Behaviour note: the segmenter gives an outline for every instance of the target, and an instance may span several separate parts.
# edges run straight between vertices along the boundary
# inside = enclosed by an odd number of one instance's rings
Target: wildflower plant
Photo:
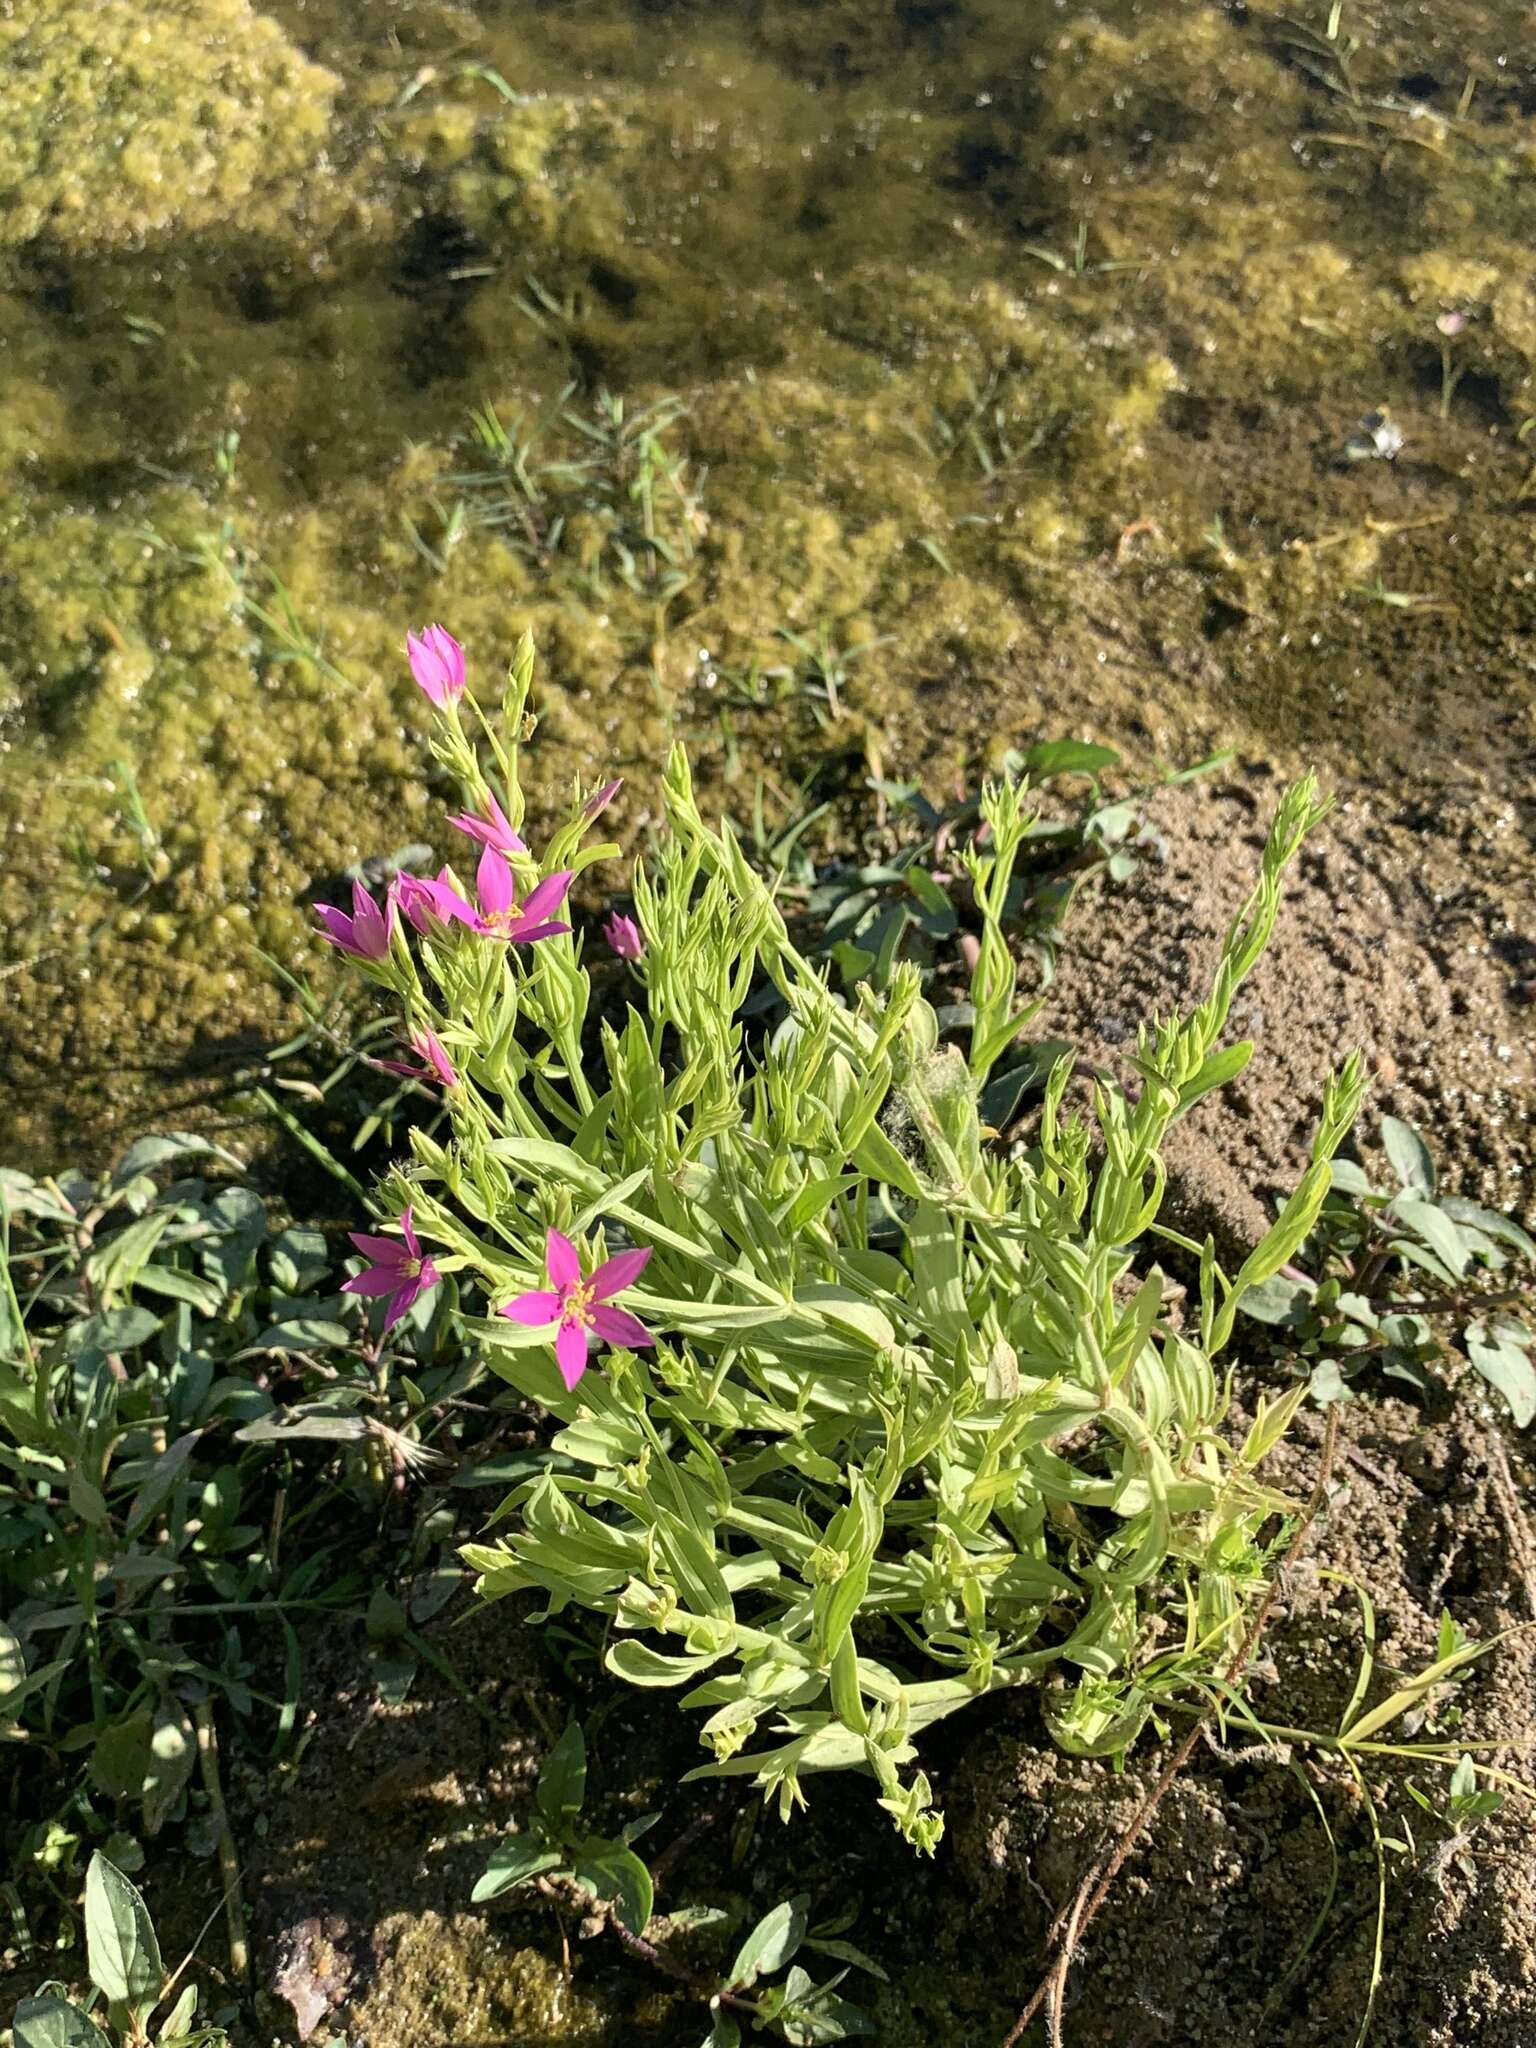
[[[437,1273],[484,1309],[465,1318],[499,1375],[557,1421],[549,1462],[502,1503],[496,1540],[465,1548],[486,1597],[536,1590],[546,1619],[575,1606],[603,1619],[608,1670],[638,1687],[672,1690],[701,1718],[702,1776],[749,1776],[788,1818],[819,1770],[861,1768],[903,1836],[930,1851],[943,1830],[916,1747],[923,1730],[992,1690],[1034,1685],[1056,1740],[1077,1754],[1121,1754],[1162,1702],[1213,1676],[1239,1639],[1286,1503],[1259,1475],[1304,1393],[1265,1405],[1234,1441],[1218,1364],[1243,1294],[1288,1261],[1314,1222],[1363,1087],[1356,1058],[1328,1082],[1310,1164],[1272,1230],[1232,1277],[1205,1246],[1159,1229],[1163,1141],[1174,1119],[1246,1066],[1252,1046],[1221,1044],[1232,998],[1272,931],[1282,871],[1322,809],[1310,777],[1282,796],[1253,891],[1229,931],[1210,995],[1188,1014],[1142,1027],[1131,1089],[1101,1079],[1086,1110],[1068,1107],[1069,1057],[1051,1070],[1033,1146],[1007,1154],[989,1141],[977,1100],[1025,1021],[1000,920],[1032,814],[1023,782],[1004,778],[982,794],[986,835],[964,854],[981,920],[961,1043],[946,1038],[910,964],[844,998],[800,951],[731,828],[706,822],[680,748],[665,765],[666,833],[630,884],[638,933],[626,1017],[592,1024],[583,934],[558,929],[524,943],[492,943],[477,912],[389,921],[389,952],[357,964],[401,1002],[406,1032],[432,1031],[459,1078],[444,1096],[449,1136],[413,1134],[414,1159],[380,1187],[385,1212],[409,1215]],[[434,707],[432,754],[461,785],[468,813],[524,826],[519,756],[531,733],[532,646],[523,642],[495,726],[470,690]],[[583,841],[611,787],[573,808],[542,851],[504,855],[522,901],[619,849]],[[1152,1252],[1171,1240],[1199,1263],[1198,1305],[1179,1318]],[[595,1323],[598,1268],[650,1344]],[[743,1009],[765,980],[782,999],[783,1021],[756,1039]],[[608,1343],[577,1373],[572,1329]]]

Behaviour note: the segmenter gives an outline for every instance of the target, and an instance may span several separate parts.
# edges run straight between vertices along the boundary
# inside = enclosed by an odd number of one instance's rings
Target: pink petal
[[[648,1348],[654,1345],[654,1337],[638,1319],[627,1311],[604,1305],[596,1305],[589,1311],[593,1328],[606,1342],[630,1349]]]
[[[408,1205],[403,1209],[400,1219],[404,1241],[410,1257],[419,1260],[422,1256],[420,1243],[414,1228],[412,1218],[412,1208]]]
[[[383,1329],[387,1333],[408,1313],[425,1288],[426,1283],[422,1275],[413,1275],[406,1279],[394,1294],[384,1318]]]
[[[488,845],[483,852],[477,869],[476,886],[482,916],[492,919],[515,908],[515,891],[511,871],[504,857]]]
[[[352,919],[337,907],[317,902],[314,907],[323,927],[323,934],[330,942],[349,952],[355,951]]]
[[[406,1249],[398,1239],[360,1232],[348,1232],[349,1238],[357,1250],[376,1263],[386,1265],[403,1263],[409,1255]]]
[[[534,887],[521,907],[522,919],[532,922],[543,920],[563,902],[574,878],[574,871],[559,871],[543,879]]]
[[[458,642],[442,626],[433,624],[418,635],[407,633],[407,653],[413,677],[431,701],[440,706],[461,693],[464,687],[465,669],[463,652]]]
[[[585,1372],[588,1358],[588,1344],[584,1332],[575,1323],[562,1323],[555,1341],[556,1360],[563,1381],[568,1391],[573,1390]]]
[[[458,1077],[447,1052],[434,1032],[427,1029],[412,1038],[413,1047],[425,1061],[443,1087],[452,1089],[458,1085]]]
[[[550,937],[567,933],[571,930],[570,925],[559,921],[547,921],[530,927],[521,923],[507,935],[511,943],[530,944]]]
[[[584,805],[583,818],[589,822],[597,817],[611,802],[622,786],[622,778],[611,780],[591,796]]]
[[[498,1311],[502,1316],[528,1327],[539,1327],[557,1321],[562,1307],[562,1296],[557,1292],[537,1290],[523,1293],[507,1303]]]
[[[372,1297],[392,1294],[398,1290],[402,1283],[401,1269],[397,1266],[387,1267],[379,1264],[344,1282],[340,1291],[356,1295]]]
[[[563,1290],[579,1283],[582,1277],[578,1254],[572,1242],[557,1230],[550,1228],[547,1233],[546,1248],[546,1261],[548,1277],[556,1287]]]
[[[590,1284],[594,1298],[599,1301],[607,1300],[635,1282],[653,1254],[651,1246],[618,1253],[596,1268],[590,1277]]]

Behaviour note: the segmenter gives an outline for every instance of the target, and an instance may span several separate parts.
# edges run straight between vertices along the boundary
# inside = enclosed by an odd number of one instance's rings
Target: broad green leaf
[[[109,2048],[107,2038],[87,2013],[61,1997],[44,1994],[23,2000],[16,2008],[13,2025],[15,2048]]]
[[[1404,1194],[1394,1201],[1391,1212],[1398,1222],[1414,1233],[1458,1279],[1464,1274],[1469,1258],[1468,1249],[1454,1222],[1431,1202]]]
[[[1439,1206],[1458,1223],[1465,1224],[1517,1252],[1521,1257],[1536,1263],[1536,1242],[1512,1219],[1462,1197],[1444,1197]]]
[[[471,1903],[480,1903],[496,1897],[538,1876],[559,1868],[562,1860],[560,1854],[547,1846],[540,1835],[530,1834],[504,1840],[494,1849],[485,1869],[472,1888]]]
[[[141,1795],[145,1834],[156,1836],[190,1780],[196,1759],[196,1736],[191,1721],[178,1702],[163,1698],[153,1715]]]
[[[112,1186],[119,1187],[141,1175],[173,1162],[198,1157],[216,1157],[237,1170],[244,1171],[244,1162],[236,1155],[205,1138],[187,1132],[171,1132],[139,1139],[127,1149],[113,1173]]]
[[[1381,1125],[1381,1136],[1384,1149],[1403,1190],[1432,1200],[1436,1192],[1437,1178],[1433,1159],[1421,1137],[1408,1123],[1391,1116],[1384,1116]]]
[[[1254,1320],[1271,1325],[1280,1325],[1295,1322],[1310,1304],[1313,1292],[1312,1288],[1275,1273],[1267,1279],[1247,1289],[1241,1298],[1239,1305],[1241,1312]]]
[[[153,1926],[140,1892],[119,1870],[98,1852],[93,1855],[87,1872],[84,1909],[88,1970],[92,1983],[111,2002],[145,2010],[157,2000],[165,1975]]]
[[[0,1702],[21,1685],[26,1678],[26,1658],[19,1639],[4,1622],[0,1620]]]
[[[572,1719],[549,1753],[540,1772],[535,1799],[537,1811],[561,1839],[568,1836],[570,1824],[580,1813],[585,1796],[586,1760],[584,1737],[580,1724]]]
[[[1115,749],[1075,739],[1059,739],[1037,743],[1024,753],[1025,773],[1031,781],[1037,782],[1068,773],[1095,775],[1117,763],[1120,757]]]
[[[183,2038],[191,2032],[198,2004],[198,1989],[195,1983],[188,1982],[160,2026],[157,2038],[162,2048]]]
[[[733,1989],[747,1990],[761,1977],[773,1974],[788,1963],[798,1950],[807,1932],[809,1894],[801,1894],[777,1905],[756,1924],[740,1948],[730,1968],[728,1982]]]
[[[636,1936],[643,1936],[653,1911],[654,1887],[648,1867],[632,1849],[608,1842],[595,1842],[588,1845],[577,1858],[572,1869],[575,1881],[589,1888],[598,1899],[612,1900],[623,1925]]]
[[[181,1269],[150,1263],[136,1275],[136,1284],[140,1289],[169,1298],[185,1302],[203,1316],[215,1316],[225,1298],[226,1290],[221,1284],[205,1276]]]
[[[1332,1186],[1336,1190],[1352,1197],[1365,1197],[1378,1193],[1365,1171],[1356,1161],[1337,1157],[1332,1163]]]
[[[146,1706],[123,1721],[102,1730],[92,1746],[88,1767],[91,1780],[99,1790],[112,1798],[137,1799],[141,1793],[149,1766],[153,1714]]]
[[[203,1432],[194,1430],[179,1437],[157,1458],[143,1479],[128,1511],[125,1534],[130,1541],[141,1533],[172,1492]]]
[[[895,1331],[890,1321],[878,1307],[847,1289],[828,1283],[819,1282],[797,1289],[794,1305],[876,1350],[888,1350],[896,1343]]]
[[[1476,1323],[1465,1331],[1464,1341],[1469,1361],[1477,1372],[1506,1399],[1516,1428],[1525,1429],[1536,1417],[1536,1367],[1527,1351],[1504,1338],[1490,1335],[1485,1326]]]

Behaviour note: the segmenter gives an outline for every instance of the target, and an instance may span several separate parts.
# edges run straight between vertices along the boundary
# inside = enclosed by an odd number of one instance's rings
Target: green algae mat
[[[687,735],[727,804],[790,803],[804,777],[844,766],[947,783],[1021,741],[1069,732],[1171,760],[1223,743],[1410,807],[1432,834],[1454,813],[1448,892],[1480,890],[1507,927],[1528,886],[1536,434],[1536,62],[1523,6],[1128,4],[1073,9],[1022,0],[764,0],[743,6],[222,0],[16,0],[0,9],[0,822],[4,828],[5,1156],[54,1160],[211,1100],[292,1017],[265,955],[326,979],[307,904],[326,877],[431,836],[420,710],[398,642],[401,620],[446,619],[487,671],[532,627],[544,658],[542,763],[560,793],[574,773],[628,778],[626,830],[643,834],[667,740]]]

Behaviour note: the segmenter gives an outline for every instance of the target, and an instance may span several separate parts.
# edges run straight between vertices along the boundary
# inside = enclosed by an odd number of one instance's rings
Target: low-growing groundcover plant
[[[1379,1136],[1394,1186],[1383,1185],[1354,1160],[1335,1161],[1332,1189],[1297,1257],[1244,1299],[1245,1314],[1276,1327],[1286,1358],[1309,1369],[1312,1394],[1321,1402],[1350,1398],[1372,1367],[1423,1395],[1445,1353],[1445,1336],[1454,1336],[1472,1369],[1502,1397],[1517,1428],[1527,1428],[1536,1416],[1536,1243],[1516,1221],[1441,1188],[1433,1156],[1420,1133],[1398,1118],[1384,1117]]]
[[[902,1835],[931,1851],[943,1828],[915,1749],[921,1731],[992,1689],[1036,1684],[1054,1738],[1076,1754],[1119,1755],[1162,1703],[1217,1675],[1239,1638],[1288,1504],[1259,1475],[1305,1392],[1300,1385],[1229,1442],[1219,1361],[1243,1294],[1285,1264],[1313,1224],[1364,1085],[1358,1059],[1328,1081],[1310,1165],[1274,1227],[1233,1277],[1199,1244],[1199,1304],[1179,1317],[1156,1261],[1164,1137],[1177,1116],[1245,1067],[1252,1046],[1220,1044],[1234,992],[1263,950],[1277,911],[1281,873],[1322,809],[1310,778],[1286,791],[1206,1001],[1140,1031],[1133,1089],[1100,1082],[1087,1114],[1067,1108],[1070,1061],[1051,1070],[1033,1146],[1005,1154],[982,1124],[977,1096],[1021,1029],[1014,967],[998,922],[1031,814],[1023,783],[1007,777],[984,791],[985,842],[961,851],[982,922],[961,1043],[945,1036],[910,964],[843,998],[802,954],[730,828],[705,823],[680,749],[665,766],[666,832],[653,862],[634,871],[633,1004],[588,1037],[590,981],[564,906],[575,873],[619,848],[583,842],[614,785],[582,797],[539,855],[524,847],[520,752],[531,736],[532,644],[521,645],[494,725],[441,636],[419,679],[434,703],[432,754],[460,785],[477,876],[402,877],[328,933],[399,1006],[405,1036],[441,1049],[446,1134],[413,1133],[414,1162],[385,1176],[377,1198],[400,1243],[363,1242],[368,1290],[454,1288],[496,1371],[558,1421],[547,1464],[502,1503],[497,1540],[465,1549],[487,1598],[535,1588],[547,1617],[578,1606],[602,1618],[608,1669],[638,1687],[674,1689],[702,1718],[703,1776],[747,1775],[789,1816],[818,1770],[863,1768]],[[786,1012],[767,1036],[751,1037],[741,1011],[764,977]]]
[[[99,1852],[91,1858],[85,1881],[84,1906],[87,1969],[94,1995],[85,2006],[71,2001],[63,1984],[49,1983],[17,2006],[13,2023],[14,2048],[147,2048],[151,2040],[160,2048],[224,2048],[228,2038],[220,2027],[197,2022],[198,1989],[188,1981],[152,2031],[151,2023],[157,2010],[171,1995],[183,1971],[165,1971],[155,1930],[143,1898],[127,1877]]]
[[[446,1313],[373,1336],[364,1303],[337,1291],[326,1234],[273,1217],[237,1157],[203,1136],[171,1134],[140,1139],[108,1170],[38,1177],[0,1168],[0,1737],[10,1774],[4,1838],[10,1872],[36,1879],[41,1894],[12,1908],[29,1941],[46,1941],[54,1911],[72,1922],[76,1867],[94,1841],[131,1869],[165,1828],[187,1819],[193,1853],[223,1848],[207,1791],[217,1737],[237,1735],[274,1758],[298,1735],[303,1683],[302,1633],[317,1616],[367,1613],[380,1687],[404,1686],[417,1639],[380,1584],[370,1606],[368,1566],[390,1579],[431,1572],[454,1513],[401,1499],[409,1475],[442,1470],[470,1432],[481,1443],[504,1419],[492,1403],[468,1409],[460,1399],[485,1373]]]

